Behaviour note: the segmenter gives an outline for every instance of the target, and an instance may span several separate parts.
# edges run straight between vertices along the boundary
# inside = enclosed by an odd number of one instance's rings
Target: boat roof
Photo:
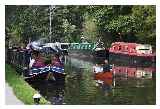
[[[115,42],[113,43],[112,44],[112,45],[115,44],[128,45],[147,45],[152,46],[148,44],[142,44],[134,43],[122,42]]]

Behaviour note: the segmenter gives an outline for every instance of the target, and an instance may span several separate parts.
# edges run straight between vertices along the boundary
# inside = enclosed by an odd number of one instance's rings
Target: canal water
[[[51,81],[36,81],[32,82],[31,86],[40,91],[41,95],[43,96],[49,101],[53,104],[59,105],[63,104],[70,105],[106,105],[104,104],[113,105],[138,104],[143,105],[143,104],[148,105],[152,104],[152,105],[156,103],[156,71],[154,66],[143,67],[135,66],[126,65],[128,66],[119,65],[115,64],[117,63],[112,63],[112,73],[108,73],[93,74],[92,71],[93,63],[74,58],[72,58],[68,56],[66,62],[65,71],[67,74],[65,80],[66,81],[57,81],[59,82]]]

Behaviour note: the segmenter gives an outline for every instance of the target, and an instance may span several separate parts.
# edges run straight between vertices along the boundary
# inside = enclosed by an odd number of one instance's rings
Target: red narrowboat
[[[134,43],[118,42],[114,42],[116,43],[112,43],[111,47],[109,49],[109,58],[111,62],[114,61],[120,62],[124,62],[128,64],[142,64],[151,63],[155,62],[155,56],[156,56],[152,49],[152,46],[147,44],[140,44]]]

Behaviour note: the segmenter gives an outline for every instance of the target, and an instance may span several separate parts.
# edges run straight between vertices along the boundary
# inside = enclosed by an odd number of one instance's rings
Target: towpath
[[[8,105],[23,105],[24,103],[17,98],[14,94],[12,88],[7,84],[9,83],[5,83],[5,104]]]

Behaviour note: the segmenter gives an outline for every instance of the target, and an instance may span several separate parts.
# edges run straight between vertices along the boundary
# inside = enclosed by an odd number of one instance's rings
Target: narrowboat
[[[111,47],[109,49],[109,59],[111,63],[123,63],[127,65],[129,64],[130,65],[150,65],[155,64],[155,60],[156,60],[155,58],[156,56],[152,49],[152,46],[147,44],[140,44],[134,43],[118,42],[114,42],[116,43],[112,43]]]
[[[50,46],[54,44],[48,43],[42,45],[37,43],[31,43],[27,48],[22,50],[20,49],[9,49],[7,54],[8,56],[7,62],[13,65],[20,74],[27,80],[36,80],[40,79],[53,80],[64,80],[64,79],[66,75],[64,71],[64,58],[63,60],[64,54],[62,50],[54,46]],[[60,65],[57,64],[57,66],[55,63],[61,63]]]
[[[64,55],[62,54],[64,54],[62,50],[57,45],[57,43],[46,43],[45,45],[44,43],[42,47],[41,45],[41,49],[37,49],[38,47],[31,48],[37,51],[35,52],[39,52],[39,57],[42,57],[42,59],[40,58],[38,58],[38,60],[34,62],[36,64],[33,64],[31,68],[29,70],[29,76],[31,76],[33,78],[40,78],[48,80],[48,79],[55,80],[64,80],[64,79],[66,75],[64,71],[64,64],[63,59]],[[33,51],[33,55],[32,59],[34,57],[34,53]],[[38,57],[37,55],[36,58]],[[42,60],[44,61],[41,61]]]
[[[104,63],[102,62],[106,59],[108,60],[109,55],[107,50],[103,47],[99,47],[94,43],[71,43],[69,48],[68,51],[68,56],[73,57],[71,58],[75,58],[81,60],[82,60],[93,63]]]

